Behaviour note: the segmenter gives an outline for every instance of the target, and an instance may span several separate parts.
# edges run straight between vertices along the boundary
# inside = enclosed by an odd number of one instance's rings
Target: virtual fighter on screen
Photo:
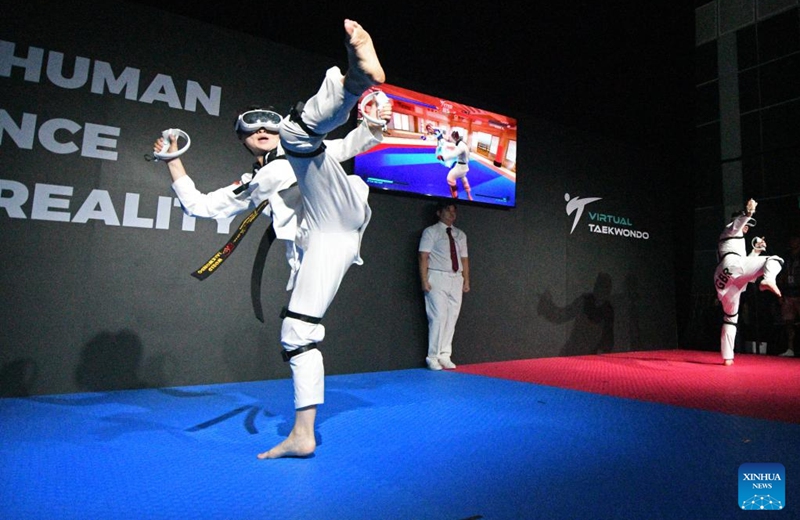
[[[450,168],[447,177],[447,181],[451,194],[452,198],[458,198],[458,194],[457,181],[460,179],[469,200],[473,200],[469,183],[467,177],[470,154],[469,147],[465,140],[466,136],[466,131],[461,128],[453,128],[450,133],[449,139],[443,136],[439,137],[436,151],[437,159]]]

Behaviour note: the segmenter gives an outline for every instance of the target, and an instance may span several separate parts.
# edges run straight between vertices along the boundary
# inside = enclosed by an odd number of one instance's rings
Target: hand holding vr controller
[[[153,156],[156,161],[161,160],[167,161],[178,157],[187,151],[191,144],[191,140],[188,134],[182,130],[178,129],[167,129],[162,132],[162,137],[157,140],[154,144],[154,149]],[[184,147],[178,150],[178,141],[181,137],[185,142]]]
[[[388,96],[383,91],[375,90],[363,97],[359,107],[363,117],[369,124],[380,127],[385,130],[387,125],[387,119],[391,113],[391,102]]]

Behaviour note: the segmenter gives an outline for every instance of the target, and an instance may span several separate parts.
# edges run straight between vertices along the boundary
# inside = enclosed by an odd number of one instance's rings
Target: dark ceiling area
[[[433,94],[515,116],[528,115],[613,134],[671,148],[688,146],[692,125],[694,5],[679,7],[683,2],[614,0],[602,2],[549,2],[547,6],[534,2],[504,8],[493,2],[381,2],[377,1],[297,2],[255,2],[201,3],[128,0],[332,58],[337,65],[344,61],[342,19],[355,19],[371,33],[388,78],[404,78],[424,87]]]

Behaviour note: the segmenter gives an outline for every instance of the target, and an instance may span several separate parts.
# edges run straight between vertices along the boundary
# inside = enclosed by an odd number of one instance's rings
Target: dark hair
[[[442,199],[437,202],[436,207],[436,212],[438,212],[451,206],[457,206],[456,202],[452,199]]]

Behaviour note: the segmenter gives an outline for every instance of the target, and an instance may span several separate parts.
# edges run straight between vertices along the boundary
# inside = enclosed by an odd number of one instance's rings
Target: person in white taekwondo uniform
[[[466,234],[453,225],[457,216],[457,208],[452,202],[444,201],[438,204],[437,212],[438,222],[423,230],[418,249],[419,269],[429,327],[426,362],[430,370],[455,369],[456,365],[452,361],[452,341],[461,306],[464,293],[470,291],[470,268]]]
[[[174,189],[187,212],[193,215],[214,218],[227,216],[251,209],[268,199],[277,237],[289,241],[288,254],[293,271],[288,287],[293,288],[289,304],[282,314],[281,340],[284,358],[291,366],[294,387],[295,421],[289,436],[271,449],[257,455],[262,459],[309,456],[317,449],[314,431],[317,407],[324,402],[324,368],[322,355],[317,346],[326,333],[321,321],[351,264],[362,264],[359,244],[372,214],[367,201],[369,188],[359,177],[346,174],[340,163],[382,142],[382,125],[366,121],[341,140],[325,140],[325,135],[345,123],[363,91],[384,82],[385,77],[370,36],[357,22],[345,19],[344,28],[347,35],[348,69],[344,76],[337,66],[329,69],[317,93],[304,103],[299,103],[285,119],[268,110],[250,110],[237,118],[237,130],[246,147],[256,156],[260,167],[255,173],[242,176],[241,183],[204,195],[198,192],[177,158],[168,162]],[[391,103],[378,107],[373,104],[367,107],[373,119],[391,120]],[[276,150],[288,160],[275,160],[269,156]],[[153,149],[160,150],[162,142],[160,138]],[[299,191],[291,189],[296,180]],[[236,193],[243,184],[247,188]]]
[[[720,348],[724,366],[729,366],[733,364],[740,298],[749,283],[763,277],[759,285],[760,290],[771,291],[780,298],[781,293],[776,283],[776,277],[782,268],[783,260],[778,256],[760,256],[767,246],[763,237],[755,237],[752,243],[752,249],[749,256],[746,251],[745,235],[756,223],[752,217],[756,212],[757,202],[750,198],[744,211],[734,214],[732,220],[721,233],[718,244],[718,265],[715,271],[714,282],[718,298],[721,303],[724,315],[721,330]]]
[[[457,181],[460,179],[469,200],[473,200],[471,189],[467,176],[469,169],[470,152],[469,147],[465,140],[466,138],[466,130],[459,128],[454,128],[450,134],[450,141],[439,149],[439,153],[437,159],[446,163],[452,162],[453,164],[447,175],[446,180],[450,190],[452,198],[458,198],[458,194]],[[444,138],[440,133],[437,138],[441,141]]]

